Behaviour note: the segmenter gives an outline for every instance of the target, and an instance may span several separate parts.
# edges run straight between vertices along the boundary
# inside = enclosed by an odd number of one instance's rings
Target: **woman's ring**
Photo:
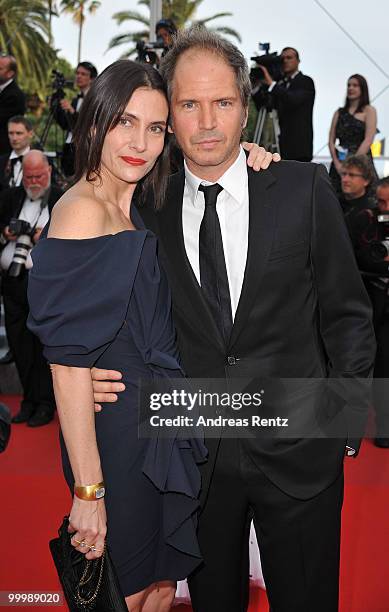
[[[88,546],[85,542],[85,540],[81,541],[78,540],[74,538],[74,542],[76,542],[79,546],[83,547]]]
[[[89,545],[90,551],[95,552],[102,552],[102,550],[101,549],[97,549],[94,545],[91,545],[90,547]]]

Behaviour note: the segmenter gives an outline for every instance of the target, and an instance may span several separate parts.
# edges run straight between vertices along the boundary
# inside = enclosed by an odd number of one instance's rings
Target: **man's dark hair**
[[[389,175],[378,180],[376,184],[376,190],[381,187],[385,187],[389,188]]]
[[[358,83],[361,90],[361,94],[358,107],[355,112],[361,112],[366,106],[370,104],[369,92],[368,85],[366,79],[362,75],[358,74],[353,74],[348,78],[348,82],[349,81],[354,78]],[[351,104],[347,96],[345,102],[343,109],[348,111]]]
[[[290,50],[294,52],[298,61],[300,61],[300,57],[299,52],[294,48],[289,46],[282,48],[281,54],[288,50]]]
[[[81,67],[89,71],[91,79],[95,79],[97,77],[98,73],[97,69],[96,68],[92,63],[85,61],[81,62],[79,62],[76,69],[80,67]]]
[[[247,63],[244,57],[237,47],[214,32],[208,30],[202,26],[197,25],[185,30],[178,30],[174,37],[172,46],[161,62],[160,71],[166,82],[169,102],[171,101],[173,80],[177,63],[182,54],[186,51],[194,49],[208,51],[222,58],[234,71],[243,107],[247,109],[251,91],[251,85]]]
[[[156,24],[155,29],[155,33],[158,34],[158,31],[163,28],[167,30],[171,35],[175,34],[177,32],[177,28],[173,20],[169,19],[160,19]]]
[[[81,107],[80,114],[74,131],[75,157],[75,181],[79,180],[85,175],[87,181],[93,182],[101,177],[101,158],[104,141],[109,131],[116,127],[133,93],[140,88],[147,88],[158,91],[166,98],[166,92],[165,85],[159,73],[150,65],[122,59],[115,62],[106,68],[94,81]],[[169,152],[166,145],[163,151],[152,170],[141,182],[143,196],[150,187],[154,190],[156,208],[161,208],[166,191],[167,179],[170,173]]]
[[[16,115],[8,119],[8,126],[10,123],[19,124],[23,124],[27,131],[31,131],[33,130],[33,126],[31,121],[27,118],[21,115]]]
[[[346,169],[354,168],[358,169],[361,174],[365,180],[369,181],[369,185],[373,182],[374,178],[373,170],[370,161],[366,155],[353,155],[345,159],[342,164],[342,168],[348,168]]]

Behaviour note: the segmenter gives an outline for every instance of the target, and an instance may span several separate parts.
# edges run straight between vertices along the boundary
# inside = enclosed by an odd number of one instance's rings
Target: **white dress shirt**
[[[13,174],[11,177],[10,175],[9,184],[10,187],[17,187],[21,185],[23,175],[22,168],[22,163],[18,160],[13,167]],[[26,155],[30,150],[30,145],[21,152],[17,154],[13,149],[8,159],[10,160]]]
[[[216,208],[220,224],[230,292],[232,316],[235,317],[241,292],[246,264],[248,243],[249,211],[248,178],[246,157],[241,147],[239,154],[236,160],[217,182],[223,187],[223,191],[218,196]],[[207,185],[213,184],[195,176],[184,162],[185,174],[185,183],[182,214],[184,242],[187,255],[197,280],[200,285],[199,242],[199,231],[205,208],[204,194],[198,188],[200,184]]]
[[[12,83],[14,79],[12,78],[10,79],[4,83],[0,85],[0,94],[3,90],[4,91],[5,88]]]
[[[280,84],[284,83],[285,81],[285,77],[279,81],[278,82],[274,81],[269,85],[268,89],[268,93],[271,93],[277,83]],[[288,89],[290,85],[291,80],[293,80],[297,75],[300,71],[298,70],[288,77],[288,81],[286,83],[286,89]]]
[[[22,220],[28,221],[30,225],[42,228],[49,222],[49,214],[48,205],[44,206],[42,210],[41,209],[42,198],[31,200],[27,195],[18,218]],[[0,264],[2,270],[7,271],[12,262],[15,252],[17,241],[9,241],[1,253]],[[28,270],[32,268],[32,260],[30,254],[27,256],[25,268]]]
[[[79,113],[84,100],[86,94],[89,90],[89,88],[79,93],[76,104],[75,111],[77,113]],[[66,138],[66,144],[68,144],[72,143],[73,135],[71,131],[69,131]]]

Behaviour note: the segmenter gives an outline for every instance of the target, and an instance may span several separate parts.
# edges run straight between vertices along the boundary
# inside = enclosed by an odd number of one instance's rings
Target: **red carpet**
[[[24,425],[13,426],[11,439],[7,451],[0,456],[1,522],[0,591],[59,591],[60,587],[50,556],[47,543],[55,534],[56,527],[70,508],[71,501],[62,479],[58,446],[58,426],[56,422],[44,427],[32,429]],[[341,566],[341,599],[340,612],[389,612],[389,450],[378,449],[369,441],[365,441],[359,458],[355,461],[350,459],[346,461],[346,486],[343,519],[342,559]],[[250,612],[269,612],[265,592],[259,589],[252,589],[251,595]],[[0,400],[8,405],[15,411],[17,404],[16,398],[0,396]],[[191,612],[191,608],[183,605],[173,609],[178,612]],[[21,606],[16,610],[49,609],[43,606],[31,608]],[[56,606],[55,610],[66,610],[66,606]]]

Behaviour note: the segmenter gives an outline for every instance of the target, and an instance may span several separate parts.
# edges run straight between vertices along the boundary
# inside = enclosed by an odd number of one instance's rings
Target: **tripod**
[[[50,105],[49,112],[39,140],[39,147],[44,151],[49,132],[54,120],[56,111],[60,100],[62,98],[57,91],[55,97],[54,95]],[[53,168],[55,182],[64,187],[67,185],[67,180],[62,171],[58,165],[57,160],[61,154],[57,152],[57,135],[56,137],[56,144],[54,153],[45,152],[48,158],[50,158],[50,163]]]
[[[280,153],[279,139],[280,131],[278,116],[276,109],[270,109],[266,107],[261,107],[258,113],[253,139],[255,143],[264,147],[268,151],[275,153]]]

